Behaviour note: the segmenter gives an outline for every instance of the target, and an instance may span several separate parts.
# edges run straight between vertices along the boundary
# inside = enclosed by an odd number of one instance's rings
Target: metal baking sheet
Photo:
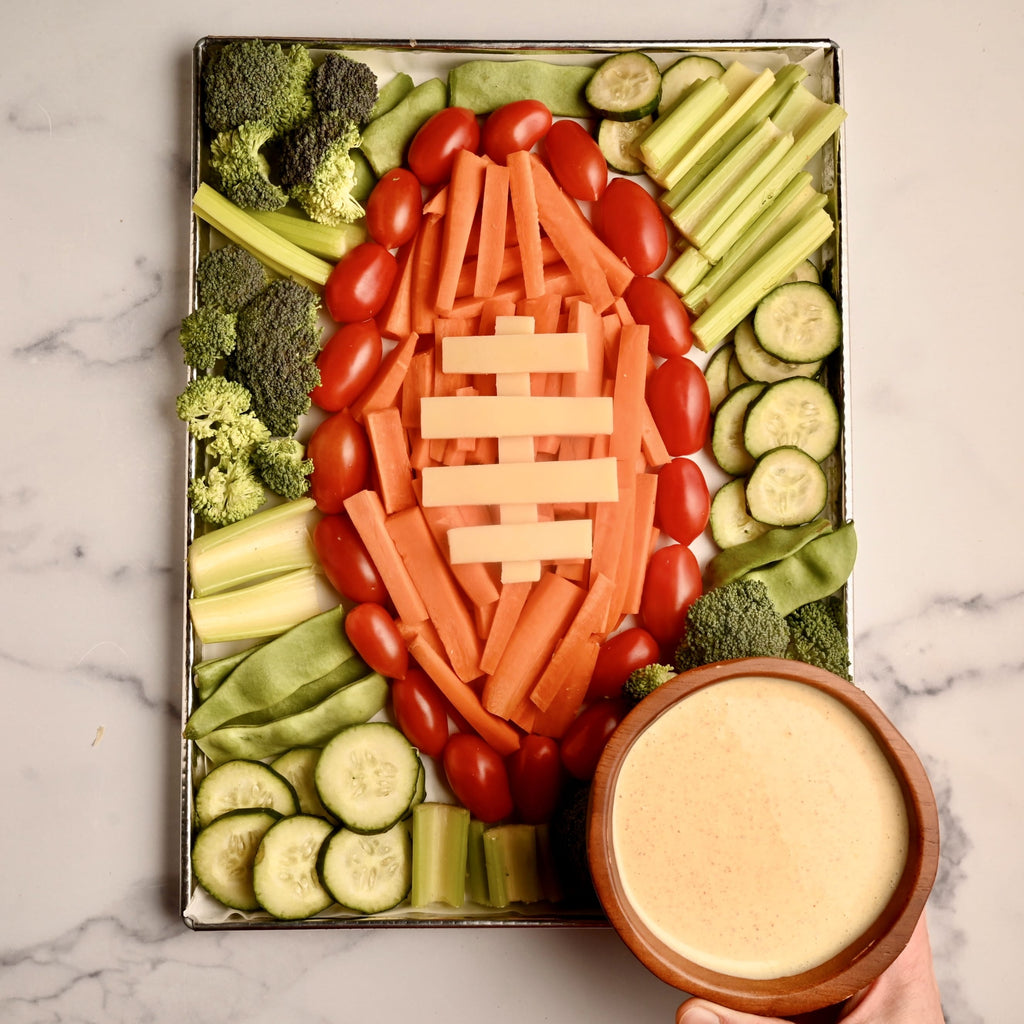
[[[269,41],[306,44],[316,53],[331,50],[346,52],[372,66],[382,83],[395,72],[406,71],[418,82],[433,76],[445,76],[449,67],[475,56],[509,60],[530,57],[556,62],[597,64],[606,56],[625,50],[645,50],[664,68],[683,55],[704,54],[722,61],[740,60],[758,69],[797,61],[809,68],[806,82],[823,100],[843,103],[842,54],[837,44],[829,40],[809,39],[775,40],[471,41],[290,37],[262,37]],[[204,756],[192,742],[183,740],[180,752],[180,913],[185,924],[193,930],[303,929],[361,927],[541,926],[601,927],[608,923],[597,910],[568,910],[559,906],[530,906],[498,912],[479,907],[419,911],[406,907],[376,916],[356,915],[337,907],[308,920],[282,922],[266,914],[231,911],[204,893],[195,880],[190,857],[194,838],[193,788],[204,772]],[[833,521],[852,519],[849,378],[850,371],[849,304],[845,231],[844,132],[841,127],[814,166],[818,188],[827,194],[836,231],[823,253],[824,278],[840,306],[844,343],[826,367],[827,380],[842,415],[841,445],[829,462]],[[200,111],[200,73],[207,51],[239,36],[211,36],[200,39],[193,48],[193,81],[191,101],[191,196],[205,175],[206,139]],[[191,627],[186,604],[191,593],[186,572],[182,597],[182,727],[193,710],[192,668],[205,654]],[[195,267],[209,246],[209,229],[189,212],[189,295],[195,297]],[[180,497],[197,468],[197,447],[182,430],[186,451],[186,474]],[[186,503],[185,530],[182,540],[185,551],[197,532],[197,524]],[[715,550],[708,539],[693,545],[702,562]],[[849,634],[852,639],[851,582],[845,590]],[[704,357],[695,350],[694,356],[702,366]]]

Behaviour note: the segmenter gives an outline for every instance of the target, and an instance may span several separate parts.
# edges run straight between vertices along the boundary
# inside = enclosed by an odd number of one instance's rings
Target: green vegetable
[[[201,660],[193,665],[193,680],[199,700],[206,700],[238,664],[256,650],[261,644],[255,644],[233,654]]]
[[[260,843],[253,864],[253,888],[259,905],[273,916],[283,920],[297,920],[313,916],[331,906],[334,900],[321,883],[317,870],[317,859],[321,846],[333,829],[332,824],[315,816],[298,814],[282,818],[268,829]]]
[[[241,246],[230,242],[225,245],[209,251],[201,257],[196,268],[196,279],[198,287],[198,305],[212,307],[228,313],[236,313],[267,285],[269,279],[266,268],[258,258]]]
[[[210,770],[201,780],[196,790],[194,804],[196,822],[201,829],[225,813],[241,809],[271,809],[282,815],[296,814],[299,808],[297,795],[289,782],[266,764],[245,759],[239,759],[224,763]]]
[[[511,823],[491,826],[483,832],[482,837],[490,905],[499,908],[515,903],[532,903],[544,900],[545,894],[538,858],[536,830],[532,824]]]
[[[260,842],[268,829],[282,817],[277,812],[269,810],[242,809],[226,813],[199,832],[192,850],[192,866],[199,885],[225,906],[238,910],[251,911],[259,909],[252,882],[253,863]]]
[[[694,140],[698,138],[704,126],[715,113],[724,107],[728,101],[729,91],[719,78],[710,77],[700,81],[670,110],[656,119],[652,127],[639,142],[640,153],[653,180],[660,183],[664,174]]]
[[[542,101],[556,117],[589,117],[594,115],[585,95],[586,86],[593,74],[593,68],[578,64],[559,64],[533,59],[504,60],[483,58],[463,62],[451,69],[448,75],[449,105],[469,108],[478,114],[485,114],[510,102],[528,98]]]
[[[344,828],[337,829],[325,840],[318,857],[318,872],[324,885],[337,903],[361,914],[377,914],[395,907],[405,899],[410,890],[412,869],[411,835],[408,823],[402,820],[386,831],[372,835],[363,835]]]
[[[370,114],[370,120],[376,119],[389,111],[414,88],[414,82],[411,76],[405,72],[397,72],[386,83],[379,87],[377,100]]]
[[[315,789],[315,766],[321,752],[320,748],[307,746],[292,748],[272,760],[270,766],[291,784],[297,795],[301,812],[329,819],[331,816],[323,806]]]
[[[305,446],[294,437],[275,437],[256,445],[252,453],[253,464],[256,472],[267,488],[285,499],[296,500],[309,490],[309,476],[313,469],[313,461],[305,457]]]
[[[360,145],[361,151],[378,177],[401,165],[411,139],[425,121],[448,105],[448,89],[442,79],[430,78],[416,86],[407,93],[389,110],[373,119],[363,130]]]
[[[353,194],[357,181],[357,167],[351,152],[360,144],[359,125],[340,110],[326,110],[315,114],[290,132],[281,141],[280,182],[289,194],[314,221],[330,225],[354,222],[364,215],[364,209]]]
[[[674,666],[658,663],[653,663],[633,670],[624,683],[622,692],[624,697],[635,705],[653,692],[665,682],[676,675],[677,671]]]
[[[748,509],[755,520],[773,526],[796,526],[815,520],[824,511],[828,497],[828,482],[825,472],[815,458],[796,445],[784,445],[769,450],[759,457],[746,480],[745,491]]]
[[[788,657],[817,666],[846,679],[851,679],[851,671],[849,641],[844,619],[842,602],[836,596],[806,603],[786,616],[790,631],[790,645],[787,653]]]
[[[289,206],[277,211],[248,211],[259,223],[276,232],[283,238],[312,254],[332,262],[337,262],[342,256],[367,238],[364,221],[328,225],[314,221],[297,208]],[[362,189],[353,192],[359,200]]]
[[[214,465],[202,476],[195,477],[188,483],[187,498],[194,515],[212,526],[224,526],[240,521],[255,513],[265,501],[265,492],[261,481],[256,477],[248,460],[241,459]]]
[[[236,339],[236,314],[227,312],[213,305],[204,305],[198,307],[183,319],[179,332],[179,338],[185,364],[200,370],[213,369],[217,364],[234,350]]]
[[[285,48],[278,43],[254,39],[230,41],[209,53],[201,73],[203,118],[213,132],[225,131],[248,122],[263,122],[277,134],[287,130],[310,114],[313,106],[308,84],[314,65],[307,48],[299,44]]]
[[[275,133],[272,127],[263,122],[248,122],[234,128],[219,132],[210,142],[210,166],[219,178],[221,191],[233,202],[245,209],[275,210],[287,204],[288,197],[280,185],[270,179],[270,164],[263,150]]]
[[[716,588],[741,577],[754,570],[772,564],[793,554],[810,541],[832,531],[832,526],[829,521],[822,519],[790,528],[779,527],[769,529],[758,536],[727,548],[715,554],[705,566],[704,581],[706,589]]]
[[[467,859],[465,893],[466,897],[470,902],[483,906],[492,906],[491,901],[483,839],[484,832],[491,826],[478,819],[471,818],[468,829],[467,846]]]
[[[417,908],[440,902],[455,908],[461,907],[465,903],[468,844],[470,813],[466,808],[454,804],[426,801],[414,807],[412,818],[412,874],[410,901],[412,907]]]
[[[314,105],[319,111],[337,111],[348,119],[359,124],[365,124],[370,118],[378,99],[377,77],[371,68],[364,63],[337,52],[330,52],[314,70],[311,77],[311,88]]]
[[[635,121],[653,115],[658,109],[661,97],[662,85],[660,68],[651,56],[639,51],[622,51],[607,58],[601,62],[587,82],[585,96],[588,103],[600,117],[621,121]]]

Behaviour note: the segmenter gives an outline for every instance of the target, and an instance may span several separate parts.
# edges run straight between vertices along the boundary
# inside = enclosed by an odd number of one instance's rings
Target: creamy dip
[[[886,757],[860,718],[833,696],[804,683],[768,677],[741,677],[712,684],[671,706],[635,739],[622,764],[613,791],[612,830],[614,855],[627,897],[648,927],[669,946],[701,966],[738,977],[764,979],[789,976],[825,962],[865,931],[885,907],[905,867],[908,843],[907,811],[900,786]]]

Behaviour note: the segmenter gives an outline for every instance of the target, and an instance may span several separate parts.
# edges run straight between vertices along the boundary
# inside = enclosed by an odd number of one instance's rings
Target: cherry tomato
[[[505,104],[489,114],[484,123],[482,134],[483,151],[496,163],[505,164],[509,153],[524,150],[529,151],[545,136],[552,125],[552,113],[545,104],[536,99],[524,99]]]
[[[397,259],[389,249],[373,240],[362,243],[349,250],[338,262],[330,273],[324,289],[324,302],[331,317],[338,323],[358,322],[374,317],[386,302],[397,273]]]
[[[496,822],[512,815],[514,807],[506,764],[502,757],[480,737],[471,733],[455,733],[449,739],[443,751],[442,762],[445,775],[458,801],[470,811],[471,815],[486,823]]]
[[[686,615],[691,605],[702,592],[702,580],[700,568],[696,558],[686,545],[675,543],[657,549],[649,559],[642,593],[639,618],[643,626],[665,650],[672,650],[684,634]]]
[[[553,174],[565,192],[580,201],[593,201],[599,199],[606,187],[608,180],[608,170],[606,161],[597,143],[578,122],[566,118],[554,122],[545,137],[545,153]]]
[[[616,177],[609,182],[597,205],[595,221],[599,226],[599,234],[608,246],[637,275],[650,275],[660,268],[668,253],[669,238],[665,219],[657,202],[645,188],[630,178]]]
[[[710,507],[710,493],[705,477],[699,466],[691,459],[679,456],[662,466],[658,473],[655,512],[655,524],[677,542],[688,545],[703,531],[708,522]]]
[[[587,699],[593,699],[620,696],[623,684],[635,669],[658,661],[660,654],[660,644],[645,628],[635,626],[623,630],[609,638],[601,644],[587,693]]]
[[[314,527],[313,538],[315,550],[329,582],[343,596],[354,602],[374,602],[384,605],[388,597],[385,585],[359,534],[346,513],[323,515]]]
[[[344,623],[346,635],[360,656],[371,669],[390,679],[402,679],[408,670],[408,653],[406,645],[393,619],[381,604],[372,602],[355,605],[346,613]]]
[[[310,476],[310,493],[319,509],[326,514],[342,512],[344,500],[365,486],[369,478],[370,454],[365,431],[346,408],[333,414],[316,427],[307,445],[307,455],[313,462],[314,468]]]
[[[418,129],[410,143],[407,154],[407,164],[422,185],[431,186],[441,184],[449,180],[456,153],[464,148],[476,153],[480,143],[480,128],[475,113],[468,108],[452,106],[444,108],[433,115]]]
[[[636,321],[649,326],[649,348],[652,353],[660,357],[681,356],[690,351],[693,341],[689,315],[679,296],[667,283],[657,277],[635,276],[624,293],[626,305]]]
[[[381,335],[373,319],[344,324],[328,338],[316,359],[322,382],[309,393],[313,403],[325,411],[334,412],[350,405],[369,383],[381,362],[383,349]]]
[[[448,740],[450,732],[446,703],[433,681],[420,668],[410,667],[402,678],[394,679],[390,687],[393,714],[398,727],[413,746],[430,757],[440,757]]]
[[[650,374],[647,385],[647,398],[653,418],[669,453],[674,456],[693,454],[702,448],[707,439],[710,416],[710,395],[707,382],[701,370],[687,356],[670,356]]]
[[[512,796],[518,816],[523,822],[534,824],[546,822],[551,819],[559,799],[563,780],[563,769],[558,741],[550,737],[530,734],[524,737],[519,748],[506,759]]]
[[[596,700],[581,711],[566,731],[560,742],[560,754],[563,765],[568,773],[579,780],[588,780],[592,778],[600,757],[609,738],[629,711],[629,704],[621,698]]]
[[[378,180],[367,199],[365,209],[365,220],[367,232],[370,238],[389,249],[395,249],[414,237],[422,218],[423,198],[421,184],[414,174],[406,168],[398,167],[386,173]]]

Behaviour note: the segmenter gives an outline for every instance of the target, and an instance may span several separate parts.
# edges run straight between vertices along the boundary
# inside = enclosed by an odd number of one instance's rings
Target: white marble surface
[[[941,803],[944,857],[929,914],[948,1019],[957,1024],[999,1024],[1024,1019],[1017,984],[1024,919],[1020,861],[1024,838],[1020,730],[1024,715],[1024,548],[1021,538],[1020,380],[1024,378],[1019,244],[1024,232],[1020,179],[1024,145],[1019,103],[1024,17],[1010,0],[980,0],[962,5],[825,0],[557,5],[525,0],[514,6],[445,4],[230,3],[8,2],[1,4],[0,143],[3,254],[0,392],[11,436],[0,454],[0,671],[7,774],[0,850],[0,1020],[7,1022],[315,1022],[341,1020],[671,1021],[678,996],[644,972],[609,930],[455,930],[440,932],[192,933],[177,918],[179,664],[183,453],[171,403],[182,374],[174,331],[186,305],[189,61],[193,41],[205,34],[280,34],[394,38],[835,39],[845,54],[854,403],[854,507],[862,546],[854,589],[859,683],[883,705],[923,756]]]

